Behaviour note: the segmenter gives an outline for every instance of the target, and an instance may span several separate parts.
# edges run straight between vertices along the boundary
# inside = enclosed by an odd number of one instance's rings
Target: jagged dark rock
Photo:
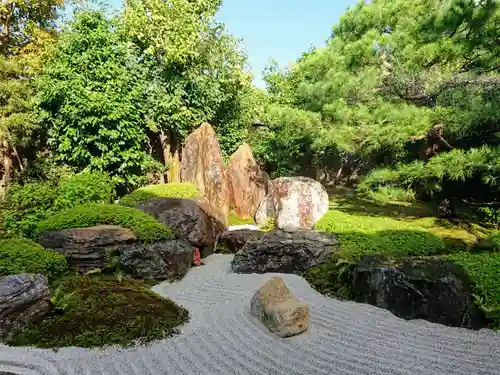
[[[416,258],[412,257],[396,258],[379,255],[363,257],[355,269],[353,275],[353,289],[354,299],[358,302],[371,304],[388,310],[397,316],[404,319],[423,319],[445,325],[478,329],[484,327],[487,323],[483,313],[475,304],[470,285],[465,271],[452,262],[442,260],[438,258]]]
[[[0,339],[4,340],[8,340],[15,331],[24,328],[30,323],[39,319],[48,312],[49,312],[52,306],[50,300],[51,296],[49,290],[47,278],[45,276],[36,274],[20,274],[0,277]]]
[[[167,240],[150,244],[141,244],[137,243],[131,244],[125,244],[118,247],[117,250],[120,255],[120,268],[126,273],[136,278],[147,279],[157,279],[159,280],[181,278],[186,274],[192,264],[194,255],[194,247],[185,241],[181,240]]]
[[[243,229],[238,230],[233,230],[224,232],[219,239],[219,246],[221,246],[230,253],[235,253],[239,251],[247,242],[254,241],[259,241],[264,236],[266,232],[261,231],[257,230]]]
[[[298,274],[309,268],[328,261],[337,248],[339,243],[335,237],[325,232],[313,231],[301,231],[289,232],[279,230],[272,232],[267,232],[260,240],[247,242],[236,254],[232,262],[232,268],[235,273],[264,273],[269,272],[290,273],[294,273]]]

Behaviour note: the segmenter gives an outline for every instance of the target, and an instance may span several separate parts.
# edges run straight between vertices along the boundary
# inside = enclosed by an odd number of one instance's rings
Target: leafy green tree
[[[84,10],[76,13],[74,22],[70,24],[69,30],[63,33],[57,46],[57,52],[48,60],[38,81],[38,99],[43,122],[48,125],[49,143],[60,161],[79,170],[103,171],[109,174],[120,189],[133,187],[144,181],[147,171],[155,165],[152,160],[145,151],[147,140],[147,131],[149,126],[146,102],[148,87],[146,80],[147,73],[132,45],[122,43],[119,39],[114,22],[107,19],[101,11]]]
[[[238,42],[225,31],[224,25],[215,21],[214,16],[221,4],[221,0],[196,0],[192,1],[180,0],[126,0],[123,15],[123,29],[124,39],[128,40],[138,47],[141,53],[141,58],[149,70],[148,117],[153,125],[150,137],[153,144],[159,144],[160,160],[168,164],[171,153],[179,147],[185,136],[202,122],[208,122],[214,125],[221,139],[221,145],[226,154],[232,151],[244,132],[243,119],[247,114],[250,86],[250,76],[245,67],[246,57],[240,50]]]
[[[11,181],[13,172],[19,172],[33,156],[33,151],[37,149],[43,139],[32,103],[34,92],[33,77],[37,74],[44,59],[49,53],[54,40],[57,12],[63,5],[63,0],[27,0],[23,1],[3,0],[0,4],[0,156],[2,167],[0,187],[4,189]]]
[[[500,22],[499,2],[495,0],[474,1],[470,0],[374,0],[370,2],[361,1],[343,15],[338,25],[334,26],[328,45],[305,54],[288,71],[280,72],[273,68],[266,75],[271,100],[287,107],[290,113],[298,109],[319,115],[318,126],[309,129],[312,149],[319,154],[327,150],[356,155],[359,161],[377,167],[398,167],[390,170],[374,171],[363,186],[400,185],[431,194],[472,198],[494,199],[499,174],[496,169],[500,129],[500,63],[498,26]],[[276,126],[283,128],[289,126],[282,120]],[[304,142],[290,137],[291,142]]]

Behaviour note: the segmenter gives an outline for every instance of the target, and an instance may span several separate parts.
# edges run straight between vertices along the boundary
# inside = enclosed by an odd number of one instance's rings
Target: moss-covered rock
[[[19,274],[23,273],[42,274],[46,276],[50,281],[59,277],[67,271],[67,264],[64,256],[51,249],[46,249],[31,240],[23,238],[0,240],[0,276]]]
[[[119,200],[119,204],[124,206],[135,207],[140,202],[153,198],[164,198],[168,197],[183,198],[193,198],[199,196],[200,193],[195,185],[190,183],[170,183],[166,184],[159,184],[142,187],[123,197]]]
[[[87,347],[97,347],[115,344],[125,346],[132,344],[138,341],[142,343],[164,338],[177,332],[177,327],[188,320],[188,312],[173,302],[163,298],[149,290],[146,284],[131,280],[105,280],[87,276],[67,279],[60,284],[55,295],[55,304],[58,308],[53,313],[46,316],[42,321],[14,334],[9,344],[14,345],[31,345],[44,348],[55,348],[68,346]]]
[[[112,204],[86,204],[67,209],[56,213],[44,220],[38,223],[35,233],[37,239],[43,232],[74,228],[86,228],[98,225],[115,225],[130,229],[136,237],[137,241],[147,243],[151,243],[167,239],[174,239],[173,231],[157,221],[155,218],[139,210],[129,207]]]

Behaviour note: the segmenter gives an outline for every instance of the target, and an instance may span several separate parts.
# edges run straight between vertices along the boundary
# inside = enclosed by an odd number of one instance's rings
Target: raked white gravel
[[[58,351],[0,346],[0,371],[26,375],[121,375],[168,375],[195,374],[302,375],[359,375],[364,374],[403,375],[481,375],[500,374],[500,335],[490,330],[476,331],[447,327],[420,320],[404,321],[384,310],[368,305],[340,301],[323,296],[312,289],[303,278],[293,275],[280,275],[296,297],[310,304],[311,324],[309,331],[296,337],[281,340],[249,315],[249,303],[254,292],[268,279],[277,274],[253,275],[233,274],[230,268],[231,255],[213,255],[204,260],[207,265],[192,269],[182,281],[173,284],[163,283],[153,288],[158,293],[172,299],[190,311],[191,321],[183,326],[181,334],[149,345],[127,349],[112,347],[101,349],[63,348]]]

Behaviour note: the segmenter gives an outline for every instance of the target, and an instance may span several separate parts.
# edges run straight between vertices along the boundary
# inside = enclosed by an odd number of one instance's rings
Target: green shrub
[[[59,210],[87,203],[111,203],[115,196],[114,185],[111,178],[103,172],[82,172],[71,176],[60,182],[57,191],[57,198],[54,203],[55,209]]]
[[[62,275],[67,270],[67,264],[64,256],[50,249],[45,249],[36,243],[28,239],[22,238],[0,240],[0,276],[10,275],[22,273],[40,273],[52,280]]]
[[[499,280],[500,260],[500,252],[471,253],[467,252],[460,252],[445,256],[446,259],[451,260],[463,267],[466,271],[471,281],[476,302],[483,310],[488,318],[493,321],[494,328],[500,328],[500,284]]]
[[[173,237],[172,231],[151,216],[139,210],[129,207],[112,204],[101,204],[91,203],[70,208],[56,213],[44,220],[38,223],[35,235],[38,236],[46,231],[66,229],[71,228],[82,228],[91,227],[97,225],[116,225],[131,229],[135,235],[138,241],[150,243]]]
[[[57,196],[56,189],[48,184],[44,183],[29,183],[25,185],[13,185],[8,188],[3,203],[3,225],[7,236],[12,237],[25,235],[30,237],[38,221],[44,218],[52,212],[54,202]]]
[[[387,186],[382,186],[373,191],[371,189],[368,193],[368,196],[376,201],[384,203],[389,202],[405,202],[410,203],[416,201],[415,194],[414,190]]]
[[[195,185],[188,183],[170,183],[168,184],[163,184],[151,185],[140,188],[120,199],[119,204],[124,206],[135,207],[135,205],[141,201],[153,198],[173,197],[180,198],[194,198],[200,194]]]
[[[64,309],[62,314],[48,314],[43,320],[15,333],[9,344],[22,346],[31,345],[44,348],[54,348],[71,346],[86,347],[98,347],[115,344],[124,346],[128,346],[138,341],[142,343],[162,339],[177,332],[177,327],[189,319],[187,311],[173,302],[152,292],[147,285],[141,282],[132,280],[106,280],[87,276],[69,278],[59,285],[57,295]]]

